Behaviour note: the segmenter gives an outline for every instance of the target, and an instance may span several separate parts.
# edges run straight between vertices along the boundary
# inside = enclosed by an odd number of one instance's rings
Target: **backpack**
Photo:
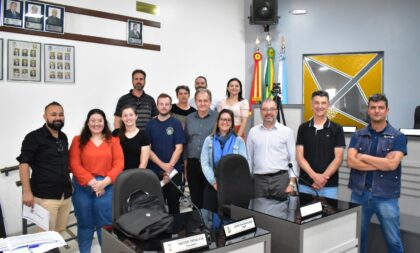
[[[173,225],[173,217],[169,215],[165,208],[157,196],[148,193],[141,190],[137,190],[129,195],[126,202],[123,206],[122,214],[116,221],[116,228],[126,236],[130,238],[143,240],[147,240],[156,236],[161,233],[171,233]]]

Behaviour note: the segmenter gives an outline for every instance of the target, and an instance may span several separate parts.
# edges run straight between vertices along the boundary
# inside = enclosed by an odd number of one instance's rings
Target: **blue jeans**
[[[372,197],[372,193],[366,190],[365,190],[361,196],[353,192],[351,196],[351,201],[362,206],[361,240],[360,251],[361,253],[365,253],[367,249],[368,230],[371,219],[374,213],[378,217],[383,235],[389,252],[395,253],[404,251],[400,233],[400,212],[398,200],[397,198],[388,199],[377,197]]]
[[[333,199],[337,199],[338,193],[338,187],[325,187],[318,191],[319,196],[321,196]],[[317,190],[311,188],[311,187],[305,185],[299,184],[299,192],[307,193],[308,194],[315,195],[315,191]]]
[[[90,186],[83,187],[73,178],[72,183],[74,190],[72,200],[77,221],[77,231],[79,249],[81,253],[89,253],[91,250],[93,235],[96,229],[99,242],[102,243],[101,227],[108,225],[112,225],[112,185],[108,185],[105,189],[105,194],[97,198],[95,193]],[[96,177],[97,181],[101,181],[104,177]]]

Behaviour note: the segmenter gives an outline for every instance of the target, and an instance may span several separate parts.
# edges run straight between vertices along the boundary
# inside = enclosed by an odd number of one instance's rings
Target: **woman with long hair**
[[[234,121],[235,129],[238,135],[244,137],[244,132],[247,124],[249,109],[249,104],[248,100],[244,99],[242,93],[242,85],[241,81],[237,78],[233,78],[228,81],[226,90],[226,94],[227,98],[219,101],[217,108],[219,112],[223,109],[228,109],[233,111],[234,117]]]
[[[134,107],[130,105],[122,106],[122,110],[121,119],[122,123],[119,129],[115,129],[113,133],[114,136],[118,136],[123,150],[124,156],[124,170],[128,169],[137,168],[146,168],[148,163],[150,151],[150,143],[149,139],[147,135],[144,131],[139,129],[136,125],[137,115],[136,111]]]
[[[232,111],[228,109],[222,109],[218,115],[215,128],[212,134],[205,139],[202,150],[200,159],[203,173],[208,182],[208,184],[204,192],[204,197],[203,208],[208,210],[214,212],[213,219],[213,228],[218,228],[220,221],[218,221],[217,210],[217,183],[214,172],[218,162],[224,156],[230,154],[239,154],[246,158],[247,158],[246,147],[243,139],[235,133],[234,115]]]
[[[124,164],[123,152],[118,138],[112,137],[105,114],[101,109],[91,109],[88,114],[82,130],[80,136],[75,136],[72,142],[69,153],[69,166],[74,176],[72,182],[74,190],[72,199],[77,221],[79,249],[81,253],[90,253],[94,231],[96,230],[100,244],[102,242],[101,227],[112,224],[112,185],[119,173],[123,170]]]

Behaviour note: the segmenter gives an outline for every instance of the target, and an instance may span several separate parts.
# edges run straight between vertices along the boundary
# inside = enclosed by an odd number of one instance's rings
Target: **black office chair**
[[[243,156],[236,154],[231,154],[225,156],[220,159],[216,167],[216,171],[218,188],[218,200],[219,214],[223,217],[230,217],[230,204],[247,205],[249,201],[253,198],[254,192],[252,180],[247,160]]]
[[[414,121],[414,129],[420,129],[420,106],[418,106],[415,108]]]
[[[160,200],[162,205],[164,206],[164,200],[162,191],[159,180],[155,173],[148,169],[135,169],[131,169],[123,171],[117,178],[114,184],[113,191],[113,225],[115,222],[121,215],[123,206],[127,199],[130,194],[135,191],[140,189],[153,195],[156,195]]]

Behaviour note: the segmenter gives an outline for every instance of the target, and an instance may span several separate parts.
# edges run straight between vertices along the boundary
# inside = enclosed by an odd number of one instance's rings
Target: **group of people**
[[[278,106],[274,100],[268,99],[262,102],[260,111],[263,123],[251,127],[245,140],[249,104],[242,96],[242,85],[239,79],[233,78],[227,82],[226,99],[216,101],[207,86],[207,79],[201,75],[195,79],[195,94],[191,100],[189,86],[178,86],[175,91],[179,102],[175,104],[167,93],[161,93],[156,99],[145,93],[146,73],[142,70],[134,70],[132,74],[132,89],[118,100],[114,116],[114,132],[110,130],[105,113],[99,109],[90,109],[80,135],[74,138],[68,150],[68,139],[61,130],[64,125],[64,109],[59,103],[53,102],[47,105],[44,112],[45,125],[25,136],[18,159],[22,184],[22,200],[24,205],[32,206],[35,202],[50,211],[50,230],[64,231],[72,200],[77,220],[79,249],[81,253],[89,252],[95,230],[101,243],[101,227],[112,224],[112,185],[119,173],[127,169],[151,169],[164,183],[162,190],[170,214],[179,213],[179,199],[181,195],[177,187],[182,188],[187,181],[192,202],[201,209],[207,226],[217,227],[221,223],[217,214],[217,196],[218,184],[214,171],[220,159],[227,154],[239,154],[248,160],[253,181],[255,197],[282,195],[286,192],[299,191],[311,194],[316,190],[321,197],[338,198],[338,169],[341,165],[345,146],[344,133],[341,126],[328,119],[327,113],[330,106],[328,93],[322,90],[312,93],[313,118],[299,127],[296,144],[292,129],[276,121]],[[390,249],[403,249],[399,233],[399,216],[398,201],[400,190],[401,160],[407,152],[406,138],[386,121],[388,101],[384,95],[378,94],[369,98],[367,111],[371,121],[367,127],[356,132],[352,137],[348,151],[348,165],[351,169],[349,187],[352,191],[352,201],[362,205],[361,253],[365,251],[368,226],[372,215],[376,213],[384,229],[384,235]]]

